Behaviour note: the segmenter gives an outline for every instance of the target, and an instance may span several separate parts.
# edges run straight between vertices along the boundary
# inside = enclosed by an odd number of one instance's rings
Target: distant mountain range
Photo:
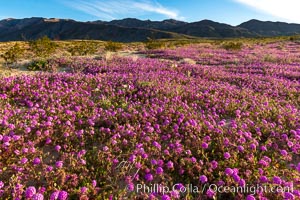
[[[120,20],[106,21],[97,21],[81,22],[69,19],[44,18],[32,17],[34,18],[16,19],[5,19],[0,21],[0,41],[32,40],[46,35],[52,39],[60,40],[81,39],[86,39],[109,40],[122,42],[145,41],[148,39],[187,38],[203,37],[208,38],[224,38],[247,37],[287,36],[290,35],[300,34],[300,24],[292,24],[281,22],[277,22],[253,20],[248,21],[236,26],[232,26],[227,24],[215,22],[210,20],[204,20],[190,23],[171,19],[160,21],[141,20],[133,18],[128,18]]]

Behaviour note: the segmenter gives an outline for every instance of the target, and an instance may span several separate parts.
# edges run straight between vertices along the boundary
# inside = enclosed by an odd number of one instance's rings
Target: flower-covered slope
[[[258,45],[238,52],[227,51],[212,47],[203,47],[197,45],[159,52],[154,60],[149,58],[133,60],[129,58],[116,58],[108,61],[80,58],[67,63],[72,73],[42,73],[31,76],[24,76],[1,78],[0,84],[0,198],[23,199],[122,199],[126,197],[130,199],[193,199],[199,196],[204,199],[214,198],[223,199],[300,199],[299,183],[300,179],[300,114],[299,110],[300,96],[300,52],[284,53],[273,45],[262,47]],[[263,184],[293,188],[293,191],[274,193],[263,192],[251,193],[219,193],[208,188],[206,184],[214,184],[220,186],[241,186]],[[168,193],[137,191],[137,184],[168,186],[171,190],[174,184],[178,186]],[[176,60],[187,58],[197,60],[197,65],[164,60],[176,55]],[[180,188],[189,184],[198,187],[200,192],[183,193]],[[290,52],[297,47],[287,43],[283,48]]]

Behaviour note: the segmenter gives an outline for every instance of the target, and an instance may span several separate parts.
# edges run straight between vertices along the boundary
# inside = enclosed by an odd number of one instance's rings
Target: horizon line
[[[95,22],[99,21],[106,22],[119,21],[129,19],[135,19],[141,21],[142,21],[161,22],[169,20],[172,20],[180,22],[190,23],[194,23],[204,21],[210,21],[218,23],[225,24],[233,26],[238,26],[246,22],[252,21],[257,20],[255,21],[266,22],[280,23],[295,24],[299,24],[300,26],[300,23],[289,22],[283,21],[277,21],[265,20],[257,19],[253,18],[243,22],[237,25],[235,25],[228,23],[216,21],[209,19],[205,18],[198,21],[189,21],[179,20],[171,18],[167,18],[160,20],[143,19],[130,17],[125,18],[115,19],[109,21],[98,19],[100,20],[78,20],[70,18],[49,17],[32,16],[33,17],[16,18],[12,17],[4,18],[0,18],[0,21],[7,20],[18,20],[35,18],[48,19],[70,20],[72,20],[78,22]]]

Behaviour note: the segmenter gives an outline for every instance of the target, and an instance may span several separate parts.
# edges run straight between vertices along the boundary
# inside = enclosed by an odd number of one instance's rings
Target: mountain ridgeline
[[[300,34],[300,24],[292,24],[281,22],[276,22],[253,20],[248,21],[236,26],[232,26],[227,24],[215,22],[210,20],[205,20],[189,23],[171,19],[160,21],[141,20],[132,18],[128,18],[120,20],[114,20],[109,22],[103,21],[97,21],[81,22],[69,19],[44,18],[32,17],[34,18],[16,19],[5,19],[0,21],[0,41],[8,41],[31,40],[39,38],[45,35],[52,39],[59,40],[88,39],[123,42],[132,42],[145,41],[150,38],[155,39],[198,38],[196,37],[214,38],[225,38],[250,37],[286,36]]]

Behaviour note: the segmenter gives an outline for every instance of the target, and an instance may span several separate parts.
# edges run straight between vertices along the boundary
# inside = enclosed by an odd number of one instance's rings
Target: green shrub
[[[13,64],[15,63],[22,57],[24,53],[24,49],[20,47],[21,46],[17,43],[6,52],[2,55],[1,56],[5,61],[6,65],[9,64]]]
[[[29,43],[31,51],[38,57],[42,58],[46,58],[48,57],[55,52],[57,45],[46,36],[43,37],[33,41],[30,41]]]
[[[162,49],[166,47],[166,42],[162,41],[148,40],[150,41],[145,42],[145,48],[149,50],[160,49]]]
[[[122,49],[123,47],[122,43],[109,41],[105,43],[105,51],[109,51],[116,52]]]
[[[180,39],[179,41],[175,41],[171,43],[171,47],[185,46],[186,45],[192,44],[192,41],[187,40],[183,40],[181,41]]]
[[[30,63],[26,66],[29,71],[42,71],[53,72],[57,71],[58,67],[58,63],[56,61],[51,59],[47,60],[42,59],[40,60],[35,60]]]
[[[292,35],[294,36],[290,36],[288,39],[291,41],[299,41],[300,39],[300,35]]]
[[[80,41],[79,43],[68,49],[72,56],[82,56],[95,54],[97,51],[98,47],[96,43],[88,41]]]
[[[48,64],[46,60],[35,60],[37,61],[32,61],[31,63],[27,65],[27,69],[31,71],[44,71],[46,68],[47,64]]]
[[[227,42],[223,44],[222,47],[227,50],[241,50],[243,45],[241,42]]]

